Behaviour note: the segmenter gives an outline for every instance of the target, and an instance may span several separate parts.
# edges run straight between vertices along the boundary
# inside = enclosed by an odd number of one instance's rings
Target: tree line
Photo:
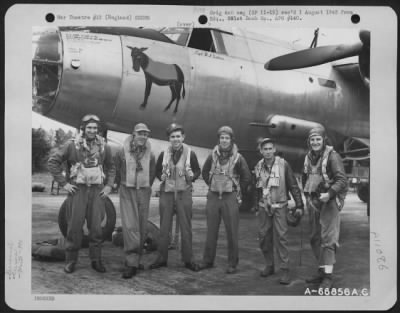
[[[74,137],[74,133],[70,130],[67,132],[60,128],[56,130],[52,129],[48,131],[42,128],[32,128],[32,173],[38,172],[42,171],[47,170],[47,163],[49,156],[54,149],[58,149],[70,139]]]

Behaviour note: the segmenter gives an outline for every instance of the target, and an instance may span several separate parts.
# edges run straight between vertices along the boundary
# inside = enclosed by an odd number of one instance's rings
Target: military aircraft
[[[258,139],[265,137],[277,138],[277,149],[292,165],[297,172],[301,172],[306,148],[306,140],[309,129],[318,125],[325,126],[331,143],[344,158],[348,175],[357,186],[360,199],[369,200],[369,32],[360,30],[360,41],[350,45],[324,46],[316,47],[316,39],[310,48],[299,47],[294,44],[242,29],[192,28],[172,28],[152,29],[121,27],[59,27],[55,29],[40,30],[34,33],[34,43],[32,69],[33,77],[33,110],[50,118],[75,127],[82,116],[88,113],[97,114],[103,120],[106,129],[126,133],[130,133],[135,122],[146,122],[152,130],[152,137],[166,140],[165,129],[172,122],[182,123],[187,131],[187,143],[201,147],[212,148],[216,142],[216,130],[223,125],[230,125],[234,129],[238,146],[252,168],[260,157],[257,150]],[[359,62],[346,62],[350,56],[359,56]]]

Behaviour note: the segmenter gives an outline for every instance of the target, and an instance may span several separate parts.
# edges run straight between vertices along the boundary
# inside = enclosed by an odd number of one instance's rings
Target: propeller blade
[[[324,46],[302,50],[292,53],[280,56],[270,60],[263,66],[267,70],[288,70],[301,68],[314,66],[333,61],[358,55],[362,50],[363,44],[361,42],[351,45],[340,45]]]
[[[370,48],[370,31],[364,30],[360,30],[359,35],[359,37],[362,42],[366,47]]]

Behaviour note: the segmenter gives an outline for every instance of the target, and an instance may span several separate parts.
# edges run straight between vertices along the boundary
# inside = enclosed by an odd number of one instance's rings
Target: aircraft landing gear
[[[254,200],[253,190],[250,191],[242,193],[242,202],[239,208],[239,211],[242,212],[249,212],[253,209],[255,205]]]
[[[360,183],[357,187],[357,194],[360,200],[366,203],[367,203],[367,216],[370,216],[370,192],[369,183]]]
[[[361,201],[368,203],[369,201],[369,188],[368,184],[361,184],[357,186],[357,194]]]

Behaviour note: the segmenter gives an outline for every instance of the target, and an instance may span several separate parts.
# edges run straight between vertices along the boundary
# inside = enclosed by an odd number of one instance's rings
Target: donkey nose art
[[[176,114],[181,95],[183,99],[185,96],[184,75],[180,67],[176,64],[168,64],[154,60],[148,56],[147,52],[143,53],[149,48],[145,47],[140,48],[136,47],[126,46],[131,50],[132,64],[134,70],[138,72],[140,68],[143,71],[146,84],[143,103],[139,106],[142,110],[146,107],[148,98],[150,95],[152,83],[158,86],[166,86],[170,88],[171,92],[171,98],[164,111],[167,111],[170,107],[173,101],[176,101],[174,112]]]

